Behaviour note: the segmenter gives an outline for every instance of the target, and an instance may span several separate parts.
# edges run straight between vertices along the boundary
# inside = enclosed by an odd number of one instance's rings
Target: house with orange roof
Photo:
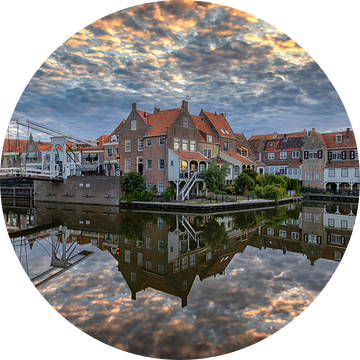
[[[208,159],[198,151],[199,133],[188,109],[188,102],[183,100],[181,108],[162,110],[155,108],[152,114],[137,109],[136,103],[132,103],[132,110],[119,131],[119,138],[120,172],[125,173],[131,171],[137,171],[142,175],[148,189],[155,187],[161,194],[169,185],[174,184],[178,195],[186,196],[190,193],[194,195],[199,193],[199,182],[201,182],[201,172],[207,167]],[[187,184],[185,195],[183,188]]]
[[[120,176],[119,162],[120,164],[119,145],[119,132],[126,120],[123,120],[112,132],[105,140],[103,144],[104,150],[104,169],[105,175],[110,176]]]

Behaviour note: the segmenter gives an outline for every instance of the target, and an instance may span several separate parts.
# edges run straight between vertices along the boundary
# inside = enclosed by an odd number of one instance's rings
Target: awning
[[[98,165],[96,164],[85,164],[83,165],[79,168],[83,171],[97,171],[97,169]]]

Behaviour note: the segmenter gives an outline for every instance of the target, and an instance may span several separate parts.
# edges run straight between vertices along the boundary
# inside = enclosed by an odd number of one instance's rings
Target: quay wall
[[[69,204],[84,204],[103,205],[118,206],[120,197],[125,196],[122,187],[122,178],[117,176],[106,177],[102,176],[97,177],[95,176],[72,176],[60,182],[52,182],[38,181],[34,180],[34,200],[40,202],[68,203]]]
[[[335,202],[352,203],[352,204],[356,203],[356,205],[359,201],[359,197],[357,196],[347,196],[332,194],[328,195],[324,194],[304,194],[303,196],[304,200],[316,201]]]

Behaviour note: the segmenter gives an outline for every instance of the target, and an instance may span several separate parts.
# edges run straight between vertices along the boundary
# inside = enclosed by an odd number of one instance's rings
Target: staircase
[[[197,172],[195,172],[191,178],[187,181],[181,191],[180,190],[179,196],[181,195],[182,200],[185,200],[194,184],[195,184],[197,175]]]

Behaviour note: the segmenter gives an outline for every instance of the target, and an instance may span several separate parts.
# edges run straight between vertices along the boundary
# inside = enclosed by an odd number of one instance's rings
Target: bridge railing
[[[0,168],[0,177],[24,176],[32,177],[36,177],[53,178],[61,175],[57,172],[46,170],[37,169],[21,168]]]

